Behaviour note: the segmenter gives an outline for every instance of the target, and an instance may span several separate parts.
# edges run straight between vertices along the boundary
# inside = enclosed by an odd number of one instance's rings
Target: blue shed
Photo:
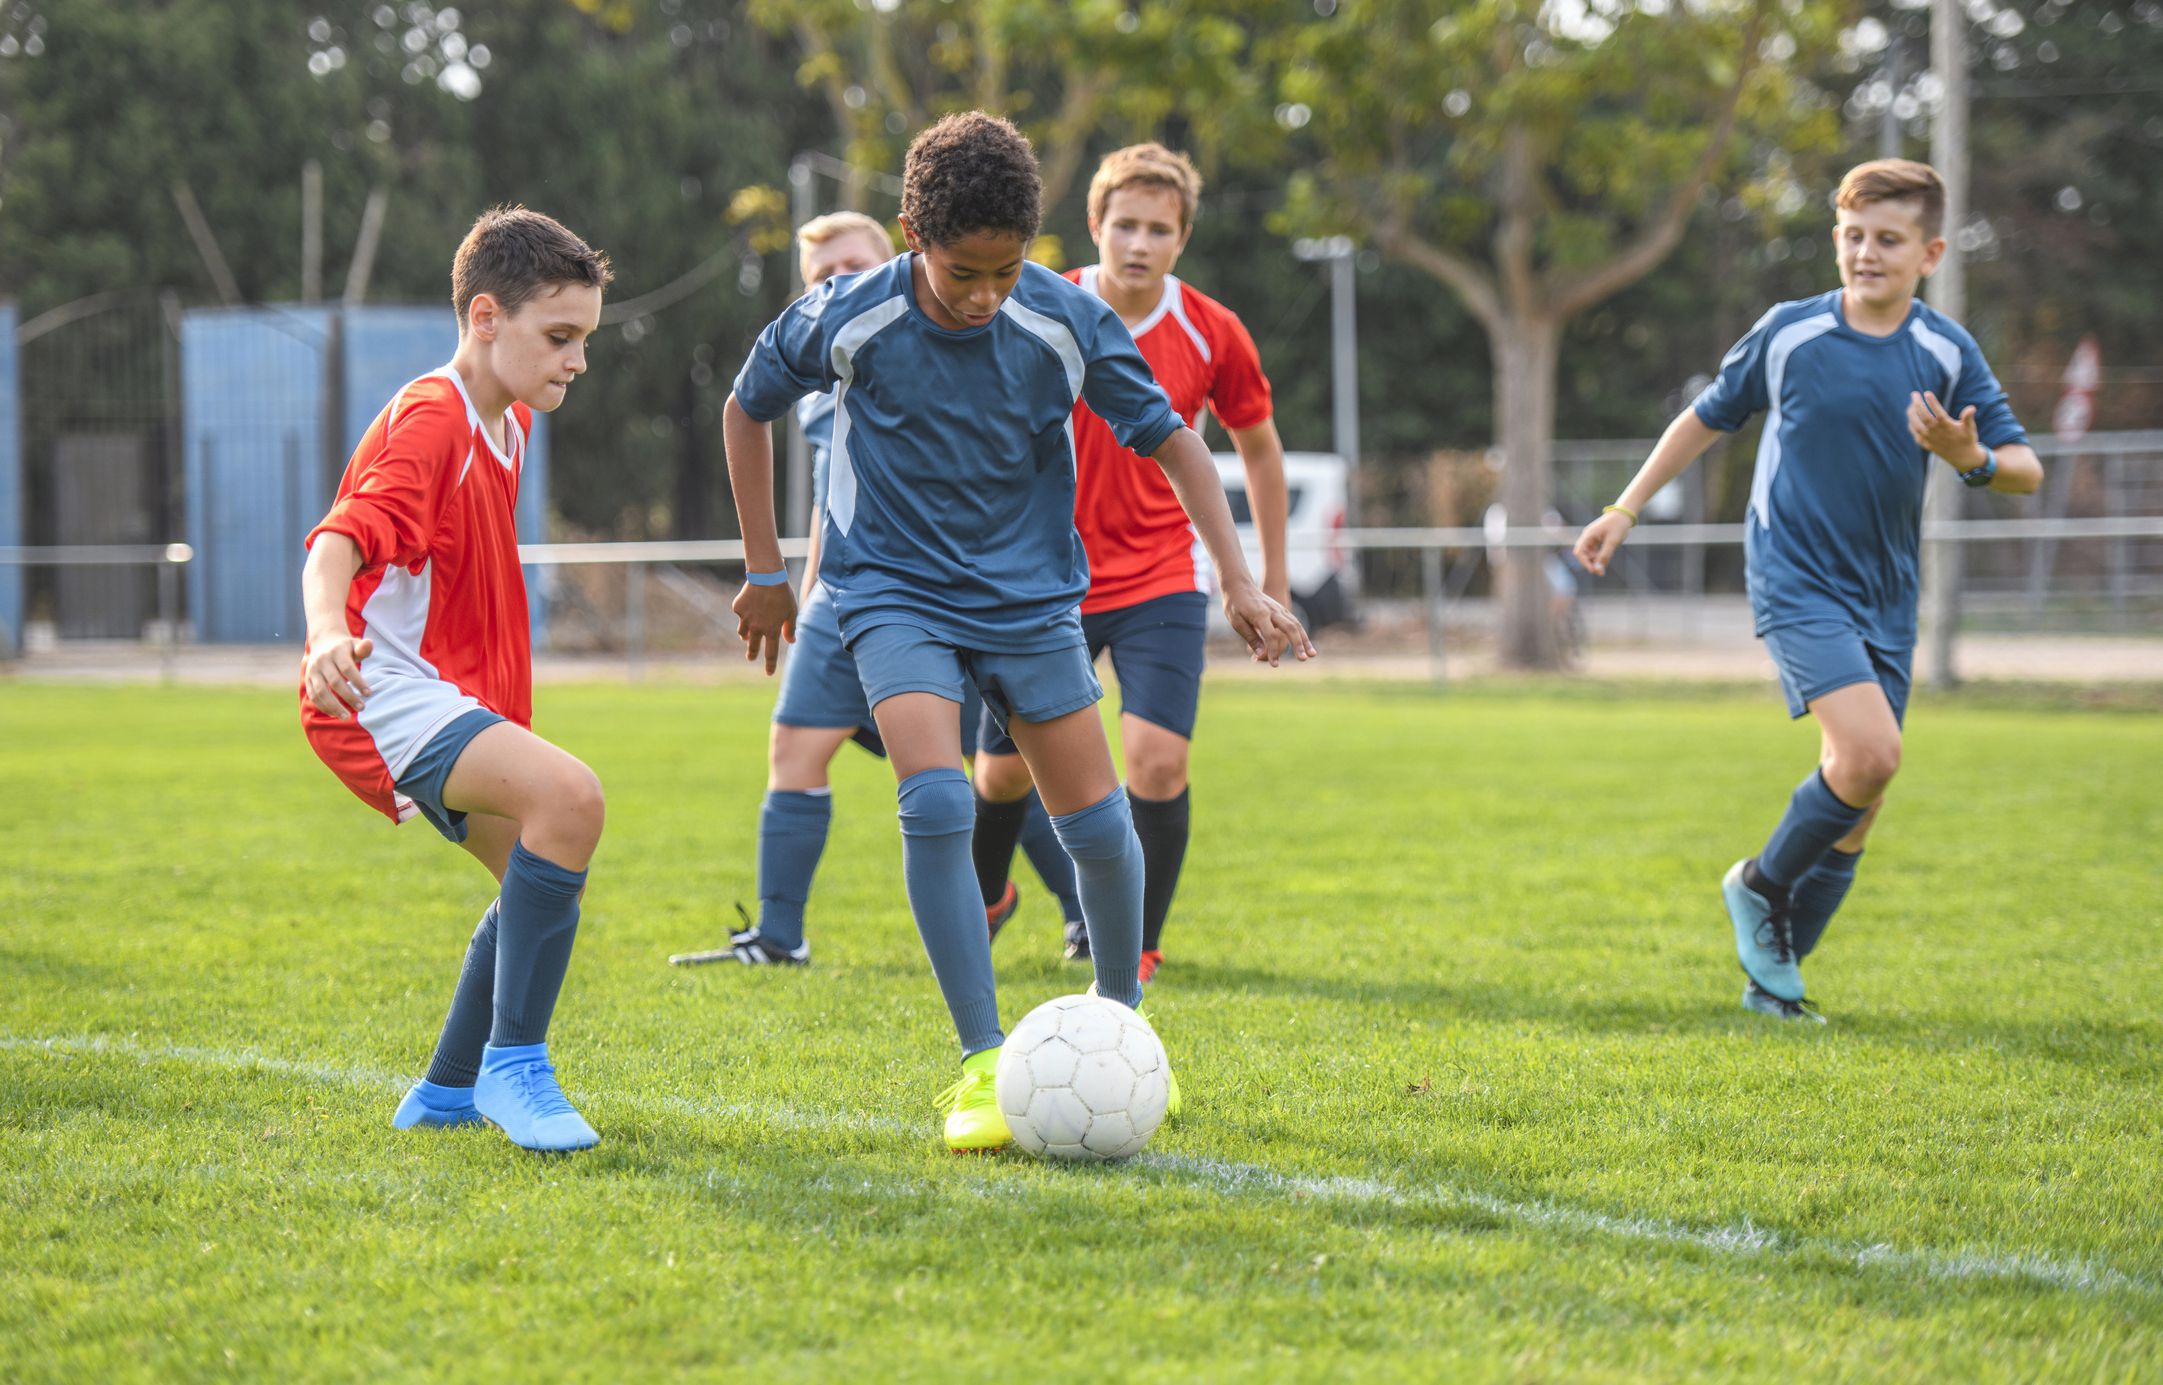
[[[457,345],[456,319],[447,306],[274,306],[189,311],[181,324],[181,357],[186,536],[197,554],[189,569],[189,601],[199,639],[210,642],[298,641],[304,634],[298,582],[307,531],[327,509],[339,475],[363,432],[401,385],[449,361]],[[546,420],[537,416],[521,486],[518,517],[521,539],[535,543],[545,538],[548,456]],[[543,593],[528,569],[538,635]]]

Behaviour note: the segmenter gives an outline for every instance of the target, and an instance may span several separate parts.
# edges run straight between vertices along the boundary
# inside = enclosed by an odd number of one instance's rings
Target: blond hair
[[[1106,156],[1094,174],[1088,191],[1088,215],[1092,225],[1101,222],[1110,196],[1121,189],[1137,186],[1161,187],[1175,193],[1180,200],[1182,230],[1192,226],[1203,181],[1188,156],[1151,142],[1124,147]]]
[[[1944,185],[1937,171],[1928,164],[1906,159],[1882,159],[1858,165],[1844,175],[1835,198],[1835,207],[1849,211],[1881,201],[1911,200],[1917,204],[1917,218],[1926,239],[1936,239],[1942,232],[1946,197]]]
[[[799,249],[799,268],[802,272],[808,260],[810,249],[850,233],[866,234],[889,252],[892,248],[892,239],[886,227],[871,216],[858,211],[839,211],[819,216],[803,224],[796,232]]]

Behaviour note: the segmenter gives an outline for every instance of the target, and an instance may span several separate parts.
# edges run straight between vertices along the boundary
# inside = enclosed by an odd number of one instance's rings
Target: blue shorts
[[[1082,616],[1082,628],[1091,662],[1108,647],[1121,694],[1121,710],[1190,740],[1196,722],[1203,669],[1209,598],[1201,592],[1181,592],[1153,598],[1131,606]],[[985,754],[1015,754],[1017,746],[987,716],[978,734]]]
[[[967,706],[972,692],[981,692],[984,714],[1002,728],[1010,716],[1039,723],[1094,705],[1103,695],[1082,643],[1032,654],[962,649],[919,627],[890,623],[860,631],[851,645],[866,701],[874,708],[888,698],[907,692],[927,692]]]
[[[843,645],[837,616],[826,588],[814,582],[798,613],[795,643],[791,646],[772,720],[779,725],[809,728],[854,728],[854,738],[873,754],[885,755],[858,673],[855,660]]]
[[[1882,688],[1898,724],[1902,724],[1911,688],[1912,648],[1886,649],[1869,642],[1853,625],[1835,619],[1782,626],[1762,632],[1761,638],[1778,671],[1792,719],[1806,715],[1808,703],[1842,687],[1873,681]]]
[[[487,709],[476,709],[464,713],[435,734],[414,757],[394,786],[397,793],[410,800],[439,832],[453,843],[463,843],[468,837],[467,813],[446,808],[441,796],[450,771],[470,741],[482,731],[507,719]]]

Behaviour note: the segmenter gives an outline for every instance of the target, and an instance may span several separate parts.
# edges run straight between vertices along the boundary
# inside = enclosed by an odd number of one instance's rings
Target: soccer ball
[[[1169,1066],[1164,1048],[1147,1021],[1126,1005],[1085,993],[1059,997],[1036,1008],[1008,1035],[995,1072],[996,1097],[1018,1147],[1029,1153],[1074,1160],[1108,1160],[1129,1157],[1144,1146],[1162,1122],[1168,1098]]]

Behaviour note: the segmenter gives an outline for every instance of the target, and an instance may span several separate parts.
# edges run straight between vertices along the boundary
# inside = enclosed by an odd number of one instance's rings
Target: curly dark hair
[[[922,243],[946,247],[981,231],[1017,233],[1025,240],[1035,238],[1041,223],[1042,183],[1031,142],[1009,121],[978,110],[945,116],[917,135],[906,153],[901,210]]]

